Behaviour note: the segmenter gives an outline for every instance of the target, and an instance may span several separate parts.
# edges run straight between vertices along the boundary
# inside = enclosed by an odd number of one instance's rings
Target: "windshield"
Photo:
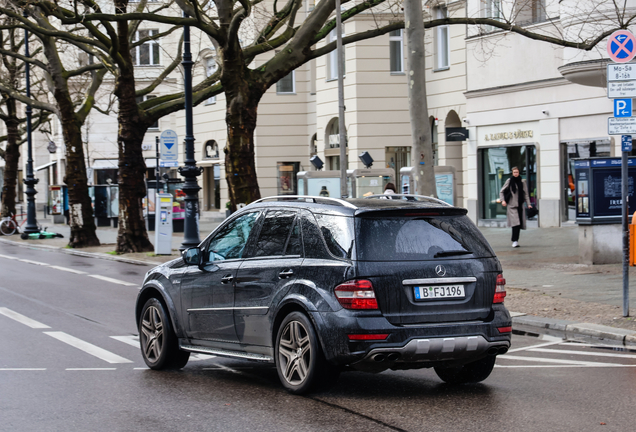
[[[358,247],[357,258],[362,261],[415,261],[440,259],[444,257],[463,258],[490,257],[495,255],[487,242],[480,232],[467,216],[438,216],[432,217],[409,218],[405,217],[385,218],[372,218],[364,217],[356,218],[356,236]]]

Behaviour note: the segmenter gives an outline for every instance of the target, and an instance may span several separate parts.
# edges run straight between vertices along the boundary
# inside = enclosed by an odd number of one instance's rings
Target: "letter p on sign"
[[[630,98],[628,99],[614,99],[614,117],[632,117],[632,99]]]

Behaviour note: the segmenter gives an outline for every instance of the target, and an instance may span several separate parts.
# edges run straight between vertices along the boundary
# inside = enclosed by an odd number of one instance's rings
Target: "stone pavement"
[[[508,288],[514,292],[515,289],[530,293],[553,296],[555,306],[560,301],[572,300],[589,304],[611,305],[615,309],[612,313],[622,316],[622,264],[602,265],[584,265],[578,263],[578,226],[570,225],[559,228],[531,228],[521,233],[520,248],[511,248],[511,230],[506,228],[480,228],[501,261]],[[63,234],[65,238],[34,240],[22,240],[16,235],[0,240],[47,248],[58,248],[66,253],[95,256],[106,259],[151,264],[156,264],[170,260],[180,255],[178,250],[183,240],[183,233],[173,234],[172,252],[171,256],[156,256],[152,253],[137,253],[118,256],[114,254],[117,229],[110,227],[98,227],[97,234],[103,246],[75,250],[66,248],[70,231],[67,225],[55,225],[44,219],[37,220],[51,231]],[[532,316],[513,312],[515,329],[548,331],[564,336],[589,337],[622,344],[636,344],[636,329],[624,329],[589,323],[538,316]],[[219,223],[219,218],[204,217],[200,223],[200,237],[202,241]],[[630,308],[636,315],[636,293],[631,297]],[[636,268],[630,268],[630,280],[636,285]],[[149,232],[151,242],[154,242],[154,232]]]

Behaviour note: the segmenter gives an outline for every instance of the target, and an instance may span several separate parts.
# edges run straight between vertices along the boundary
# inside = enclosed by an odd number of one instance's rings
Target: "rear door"
[[[249,257],[243,261],[236,278],[234,305],[234,319],[239,341],[244,344],[264,346],[272,346],[270,313],[274,299],[281,297],[295,279],[302,262],[302,248],[300,228],[296,210],[269,210],[264,219],[256,241],[251,249]]]
[[[356,230],[358,266],[359,277],[371,280],[373,284],[380,309],[385,317],[393,324],[411,324],[485,320],[490,313],[495,287],[496,276],[500,269],[499,264],[487,242],[472,222],[463,214],[451,215],[429,211],[422,213],[405,213],[401,211],[393,215],[384,213],[381,218],[369,212],[356,218]]]

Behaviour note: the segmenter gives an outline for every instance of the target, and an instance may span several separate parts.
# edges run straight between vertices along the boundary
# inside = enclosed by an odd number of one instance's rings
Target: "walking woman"
[[[507,223],[508,227],[512,227],[512,248],[519,247],[519,235],[521,229],[526,229],[526,221],[523,203],[525,202],[528,208],[532,208],[530,203],[527,185],[526,181],[521,178],[519,169],[516,167],[512,167],[512,177],[507,180],[500,191],[500,197],[502,205],[507,208]]]

